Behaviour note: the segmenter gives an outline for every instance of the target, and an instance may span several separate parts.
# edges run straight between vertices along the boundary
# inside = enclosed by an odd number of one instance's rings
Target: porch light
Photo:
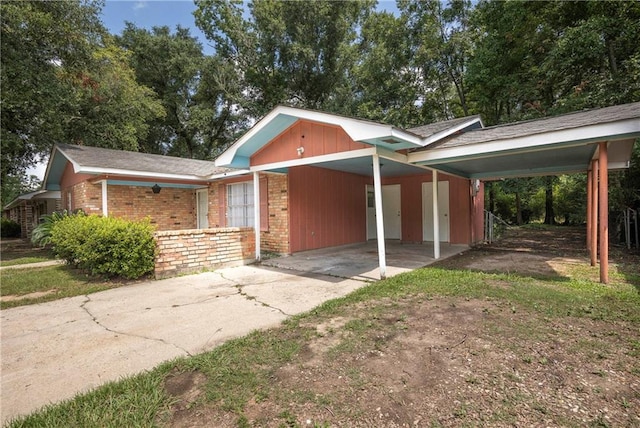
[[[160,193],[161,189],[161,188],[156,182],[156,185],[155,183],[153,187],[152,185],[152,190],[154,194],[156,194]]]

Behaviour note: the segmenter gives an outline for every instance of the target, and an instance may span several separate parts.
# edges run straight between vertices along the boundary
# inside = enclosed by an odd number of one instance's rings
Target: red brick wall
[[[164,278],[186,273],[191,273],[226,266],[251,263],[255,260],[255,236],[252,228],[224,228],[217,229],[170,231],[155,232],[158,251],[155,267],[155,278]]]
[[[63,209],[68,209],[68,194],[71,193],[71,210],[83,209],[86,214],[102,214],[102,207],[101,184],[92,184],[86,181],[84,181],[62,189]]]
[[[289,236],[289,211],[288,176],[277,174],[260,174],[261,196],[261,250],[284,254],[290,253]],[[209,187],[209,226],[213,228],[222,227],[227,227],[226,218],[226,185],[246,181],[252,181],[252,176],[243,176],[214,182]],[[265,184],[267,191],[263,192]]]
[[[108,212],[109,216],[125,218],[131,220],[139,220],[149,217],[158,231],[193,229],[197,228],[196,221],[195,190],[166,187],[162,188],[159,194],[154,194],[150,187],[146,187],[115,185],[109,185],[107,190],[108,196]]]
[[[267,224],[267,228],[262,230],[261,235],[261,249],[282,254],[287,254],[291,252],[290,248],[289,225],[289,200],[288,179],[288,175],[279,175],[271,174],[266,177],[267,187],[267,207],[268,211]],[[261,201],[261,211],[265,204]],[[261,186],[264,182],[265,181],[261,181]]]

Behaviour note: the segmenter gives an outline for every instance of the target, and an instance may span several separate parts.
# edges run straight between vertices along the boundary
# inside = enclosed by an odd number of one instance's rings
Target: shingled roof
[[[486,142],[503,140],[539,134],[547,132],[578,128],[585,126],[615,122],[627,119],[637,119],[640,111],[640,102],[623,105],[580,111],[552,117],[512,123],[473,130],[453,136],[448,140],[437,146],[437,149],[463,146]],[[427,146],[424,150],[430,150]]]
[[[423,138],[426,138],[438,133],[467,124],[478,124],[475,126],[481,127],[480,117],[479,115],[475,115],[437,122],[412,128],[406,130]]]
[[[227,168],[216,167],[213,161],[209,161],[135,152],[93,147],[63,144],[58,144],[57,149],[73,163],[84,169],[89,168],[95,169],[118,170],[125,172],[143,172],[174,175],[186,175],[206,178],[212,175],[235,171]]]

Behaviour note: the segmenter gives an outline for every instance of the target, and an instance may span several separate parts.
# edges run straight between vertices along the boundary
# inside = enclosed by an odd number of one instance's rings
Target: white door
[[[383,212],[385,235],[385,239],[401,239],[401,200],[400,185],[384,185],[382,189]],[[368,185],[367,188],[367,239],[375,239],[377,235],[375,208],[374,186]]]
[[[441,242],[449,242],[449,233],[450,229],[449,220],[449,181],[439,181],[438,184],[439,233]],[[431,182],[422,182],[422,189],[423,235],[423,241],[433,241],[433,188]]]
[[[196,190],[197,208],[197,229],[208,229],[208,189]]]

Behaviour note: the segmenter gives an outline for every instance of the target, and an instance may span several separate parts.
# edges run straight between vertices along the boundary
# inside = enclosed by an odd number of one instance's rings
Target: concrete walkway
[[[2,425],[15,416],[27,414],[49,403],[55,403],[108,382],[152,368],[164,361],[207,351],[229,339],[242,336],[254,330],[275,326],[289,316],[307,311],[327,300],[343,296],[367,284],[360,281],[316,274],[297,275],[293,272],[258,266],[243,266],[195,275],[143,283],[52,302],[3,310],[1,314],[1,413]]]
[[[66,263],[62,260],[51,260],[47,261],[39,262],[25,264],[6,266],[0,266],[0,270],[15,269],[27,269],[45,267],[58,265]]]

